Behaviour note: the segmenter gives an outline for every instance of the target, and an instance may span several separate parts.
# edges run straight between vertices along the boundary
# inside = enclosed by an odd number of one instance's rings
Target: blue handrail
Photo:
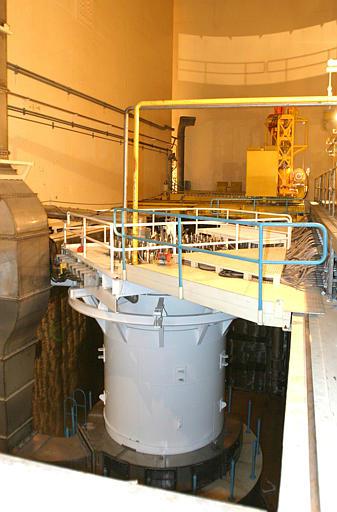
[[[250,262],[258,264],[258,309],[259,315],[262,315],[263,305],[263,297],[262,293],[263,281],[263,264],[270,264],[295,265],[321,265],[325,260],[328,253],[328,237],[327,230],[324,225],[314,222],[261,222],[253,220],[245,220],[225,219],[220,217],[196,216],[178,213],[148,210],[140,210],[122,207],[113,209],[113,217],[114,231],[116,235],[122,238],[122,242],[124,249],[122,253],[122,267],[125,272],[126,268],[125,245],[125,239],[135,240],[160,245],[178,249],[178,275],[180,296],[182,296],[183,279],[182,274],[182,254],[183,250],[191,252],[199,252],[211,254],[227,258]],[[259,237],[258,258],[254,258],[226,253],[217,252],[207,249],[185,245],[182,242],[182,219],[194,220],[213,223],[241,225],[254,227],[258,227]],[[267,227],[285,227],[290,228],[301,227],[318,229],[322,235],[322,254],[320,258],[315,260],[269,260],[263,258],[263,230]],[[128,234],[125,231],[124,213],[134,213],[154,215],[160,217],[169,217],[177,219],[178,229],[178,238],[177,243],[166,242]],[[122,223],[121,221],[122,232],[118,232],[116,228],[118,212],[121,214]]]
[[[253,202],[254,211],[258,203],[270,203],[277,202],[281,205],[282,204],[286,206],[286,211],[288,211],[288,206],[293,204],[297,204],[301,202],[301,199],[295,198],[290,198],[275,196],[276,197],[268,196],[253,196],[229,197],[224,196],[222,197],[215,197],[210,200],[210,207],[213,208],[215,203],[219,209],[221,202]]]

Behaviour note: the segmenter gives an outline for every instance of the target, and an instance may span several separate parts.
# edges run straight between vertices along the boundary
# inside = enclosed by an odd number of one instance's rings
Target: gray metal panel
[[[16,392],[28,382],[34,379],[34,364],[35,358],[36,340],[34,339],[27,347],[15,354],[10,356],[6,359],[0,360],[0,399],[10,395]]]
[[[18,268],[17,255],[17,244],[15,240],[0,240],[0,296],[5,297],[14,297],[18,296],[19,286]]]
[[[5,400],[0,400],[0,437],[7,437],[14,433],[18,428],[32,417],[32,404],[33,382],[26,385],[23,389],[16,393],[15,393]]]
[[[31,427],[33,379],[36,330],[47,305],[49,293],[49,247],[47,217],[43,208],[36,196],[22,180],[0,180],[0,187],[0,450],[6,451],[29,434]]]
[[[18,243],[19,286],[19,294],[21,297],[32,293],[36,293],[47,288],[50,284],[49,265],[49,242],[48,235],[44,234],[29,239],[21,240]]]
[[[49,286],[49,242],[46,233],[32,237],[18,240],[12,239],[0,239],[0,297],[19,298],[46,288]]]
[[[2,197],[2,201],[6,203],[7,208],[13,221],[11,229],[8,229],[8,222],[0,223],[1,235],[16,235],[18,236],[33,232],[46,231],[45,214],[44,210],[42,206],[35,195],[32,194],[29,196],[18,197],[18,195],[14,195],[10,197]]]
[[[10,300],[0,300],[0,358],[10,354],[22,348],[31,340],[35,337],[36,330],[47,305],[49,294],[49,289],[38,294],[30,296],[20,301]]]

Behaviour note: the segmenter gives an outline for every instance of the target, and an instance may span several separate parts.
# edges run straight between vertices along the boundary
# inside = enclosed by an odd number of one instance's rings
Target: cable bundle
[[[319,249],[320,245],[315,231],[304,228],[295,228],[292,233],[292,244],[286,255],[286,260],[313,260],[319,258]],[[281,277],[281,283],[289,285],[302,290],[317,285],[316,276],[316,267],[313,265],[285,265]]]

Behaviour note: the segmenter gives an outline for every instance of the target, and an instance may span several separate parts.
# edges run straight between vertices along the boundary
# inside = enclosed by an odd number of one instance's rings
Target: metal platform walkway
[[[253,220],[231,219],[228,211],[221,217],[194,216],[172,212],[137,211],[137,216],[142,215],[141,222],[126,223],[134,210],[114,209],[113,218],[89,217],[69,212],[64,231],[64,246],[61,265],[68,268],[80,286],[70,292],[73,307],[83,311],[85,301],[90,309],[85,313],[104,320],[105,316],[94,309],[117,312],[117,299],[122,296],[152,293],[168,294],[221,312],[265,325],[290,329],[292,313],[303,313],[321,314],[323,310],[319,291],[314,287],[302,290],[280,283],[283,265],[318,265],[325,260],[327,252],[326,229],[317,223],[289,223],[289,217],[275,216],[271,222],[270,217],[262,216]],[[286,247],[290,246],[292,228],[298,226],[320,231],[322,238],[322,255],[318,260],[286,261]],[[244,231],[244,240],[237,238],[230,248],[227,240],[216,241],[191,238],[183,242],[183,227],[197,233],[201,228],[218,225],[224,228],[233,227],[238,235],[243,225],[258,232],[258,248],[250,248]],[[67,236],[73,219],[81,220],[81,244],[67,244]],[[286,243],[277,243],[271,248],[269,237],[265,246],[264,229],[277,229],[287,237]],[[100,227],[101,239],[93,237],[94,229]]]

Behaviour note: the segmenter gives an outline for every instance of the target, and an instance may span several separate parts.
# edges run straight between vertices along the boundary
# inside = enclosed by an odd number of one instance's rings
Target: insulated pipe
[[[127,179],[128,156],[128,143],[125,142],[128,141],[129,121],[129,113],[131,109],[129,108],[128,107],[125,111],[124,118],[124,140],[123,163],[123,174],[124,178],[127,177],[123,181],[123,208],[127,208],[127,187],[128,189]]]
[[[201,99],[179,100],[163,100],[145,101],[139,102],[135,107],[129,107],[129,110],[134,109],[134,152],[133,201],[133,209],[138,210],[139,158],[139,132],[140,110],[169,110],[193,108],[195,109],[210,108],[246,108],[259,107],[282,106],[286,107],[293,106],[337,106],[337,96],[291,96],[289,97],[263,97],[241,98],[223,98]],[[136,250],[133,254],[133,265],[138,263]],[[133,222],[138,223],[138,215],[136,211],[133,214]],[[133,236],[138,236],[138,227],[134,225],[133,232]],[[124,168],[124,181],[127,181],[127,168]],[[134,249],[138,247],[138,241],[134,239],[133,244]]]
[[[96,123],[104,125],[105,127],[109,126],[117,129],[123,131],[123,126],[120,126],[107,121],[83,114],[79,112],[63,108],[56,105],[45,102],[32,97],[12,92],[13,91],[8,90],[8,95],[13,96],[17,98],[29,101],[33,103],[36,103],[42,106],[62,112],[68,114],[88,120],[92,121]],[[154,141],[161,142],[170,146],[171,146],[171,142],[140,132],[140,136],[150,139]],[[134,133],[131,129],[129,133]],[[27,113],[27,110],[24,111]]]
[[[133,186],[133,208],[138,209],[139,189],[139,122],[140,104],[137,104],[134,110],[134,163]],[[133,227],[132,232],[133,236],[138,236],[138,225],[137,227],[139,217],[137,211],[133,211]],[[132,262],[135,266],[138,262],[138,254],[135,250],[132,255]],[[138,248],[138,240],[133,239],[132,243],[134,248]],[[134,204],[138,205],[135,208]]]
[[[179,122],[178,129],[177,152],[177,181],[178,191],[183,191],[185,187],[184,188],[185,164],[185,131],[186,127],[195,125],[196,118],[188,116],[181,116]]]
[[[7,34],[3,32],[0,32],[0,101],[0,158],[7,159],[9,154],[8,149],[8,133],[7,110],[7,70],[6,66],[7,62]],[[6,0],[0,0],[0,25],[5,25],[7,20],[7,11]]]
[[[16,74],[21,74],[25,76],[38,81],[47,85],[63,91],[70,95],[76,96],[82,99],[101,106],[106,109],[111,110],[119,114],[124,114],[124,110],[111,104],[81,92],[77,90],[55,81],[31,71],[27,69],[12,63],[7,62],[7,68],[14,72]],[[143,118],[141,118],[141,122],[150,126],[158,129],[164,131],[168,130],[172,131],[174,129],[167,125],[161,125]],[[5,0],[1,0],[1,2],[5,2]]]

